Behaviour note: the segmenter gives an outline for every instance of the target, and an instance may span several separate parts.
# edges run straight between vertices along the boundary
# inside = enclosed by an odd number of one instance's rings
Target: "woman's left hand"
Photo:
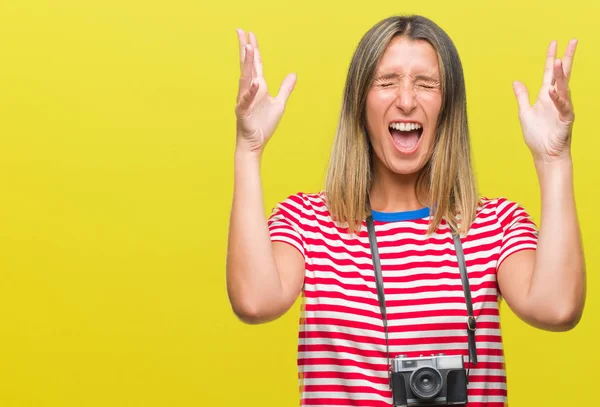
[[[547,161],[560,160],[564,158],[570,158],[570,148],[574,113],[569,86],[570,75],[577,44],[577,40],[570,40],[562,59],[556,59],[557,43],[552,41],[548,49],[542,85],[535,104],[531,107],[527,88],[522,82],[514,81],[513,87],[519,108],[519,117],[525,141],[532,153],[535,160]]]

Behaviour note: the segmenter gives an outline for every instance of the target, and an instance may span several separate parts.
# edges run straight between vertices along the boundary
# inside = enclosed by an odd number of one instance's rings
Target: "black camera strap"
[[[460,271],[463,288],[466,302],[466,306],[468,315],[467,320],[468,343],[470,359],[473,364],[477,364],[477,357],[475,336],[476,326],[476,319],[474,315],[473,310],[471,294],[467,271],[460,236],[454,231],[452,233]]]
[[[473,311],[471,295],[468,277],[460,237],[453,231],[452,233],[465,297],[468,316],[467,321],[468,343],[470,360],[473,364],[477,364],[477,358],[475,338],[476,322]],[[381,267],[374,225],[372,216],[368,216],[366,220],[372,257],[374,268],[380,309],[383,320],[384,329],[386,344],[386,349],[387,363],[390,375],[390,386],[391,384],[391,371],[389,347],[389,338],[385,300]]]
[[[367,218],[367,225],[372,256],[374,266],[376,283],[380,309],[383,321],[386,345],[386,351],[388,371],[390,387],[391,385],[391,370],[389,347],[387,319],[385,300],[381,268],[378,248],[376,238],[372,215]]]

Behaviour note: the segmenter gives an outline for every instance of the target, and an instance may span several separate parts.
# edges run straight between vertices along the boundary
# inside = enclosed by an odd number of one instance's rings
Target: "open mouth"
[[[394,122],[389,125],[389,130],[395,145],[400,151],[408,153],[413,152],[417,147],[423,131],[423,127],[421,123],[415,122]]]

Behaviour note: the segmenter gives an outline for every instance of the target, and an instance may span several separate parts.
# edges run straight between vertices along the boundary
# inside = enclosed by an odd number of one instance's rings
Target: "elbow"
[[[541,301],[534,303],[530,303],[528,307],[523,307],[518,309],[517,313],[523,321],[536,328],[553,332],[565,332],[570,331],[579,325],[582,318],[584,306],[584,297],[570,299],[562,298],[560,300],[546,301]]]
[[[580,322],[582,318],[585,304],[586,294],[584,285],[580,285],[573,293],[566,301],[558,301],[553,304],[552,309],[554,331],[561,332],[569,331],[575,328]]]
[[[228,300],[233,314],[243,323],[251,325],[256,325],[264,323],[270,320],[266,314],[264,305],[260,299],[249,290],[242,285],[232,283],[228,280],[227,288]]]
[[[551,318],[546,329],[556,332],[566,332],[574,329],[578,325],[581,320],[583,312],[583,306],[577,305],[574,301],[572,303],[557,307],[554,308]]]
[[[575,328],[579,323],[581,319],[581,313],[574,311],[569,312],[564,312],[556,316],[553,322],[552,326],[552,330],[556,332],[566,332],[571,330]]]
[[[236,307],[232,305],[232,309],[235,316],[242,322],[249,325],[257,325],[272,321],[269,317],[255,308],[248,306],[241,307],[241,306]]]
[[[273,313],[273,311],[266,308],[260,301],[249,298],[240,299],[236,298],[230,298],[230,302],[232,310],[235,316],[242,322],[249,325],[258,325],[270,322],[277,318],[279,315]]]
[[[538,297],[531,305],[535,304],[530,315],[536,320],[534,324],[545,330],[556,332],[565,332],[570,331],[578,326],[582,318],[584,310],[586,298],[586,287],[585,280],[579,280],[572,284],[563,284],[561,291],[550,294],[546,294],[542,297]]]

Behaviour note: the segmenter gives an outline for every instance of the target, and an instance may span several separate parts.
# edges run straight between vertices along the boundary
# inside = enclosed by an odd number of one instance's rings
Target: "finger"
[[[546,61],[544,71],[543,81],[543,85],[550,85],[552,81],[553,75],[553,67],[556,54],[557,45],[556,41],[551,41],[547,51]]]
[[[526,87],[523,83],[518,81],[513,81],[513,90],[517,100],[519,111],[522,111],[530,107],[529,95]]]
[[[561,98],[568,99],[568,91],[569,93],[568,84],[568,80],[564,72],[564,67],[562,61],[558,58],[554,63],[554,71],[553,73],[555,85],[554,87]]]
[[[276,97],[277,101],[284,105],[286,104],[289,97],[294,89],[297,79],[296,74],[293,73],[286,76],[281,85],[277,96]]]
[[[258,43],[255,35],[253,32],[249,32],[249,36],[251,45],[253,46],[255,51],[254,64],[254,69],[256,76],[261,77],[263,76],[263,72],[262,61],[260,52],[258,48]]]
[[[565,51],[563,58],[563,71],[568,81],[572,68],[573,61],[578,42],[578,39],[572,39],[569,43]]]
[[[249,32],[249,37],[251,45],[253,45],[253,47],[258,48],[258,44],[256,36],[253,32]]]
[[[253,78],[254,55],[254,49],[251,45],[247,44],[245,47],[245,56],[243,64],[242,75],[243,78]]]
[[[250,88],[251,82],[253,78],[252,76],[253,70],[253,50],[251,45],[246,45],[245,50],[245,58],[243,62],[242,68],[242,72],[241,76],[239,80],[238,93],[238,101],[244,93]]]
[[[237,28],[236,30],[238,37],[239,46],[240,58],[240,70],[244,69],[243,68],[243,64],[245,59],[245,48],[248,43],[244,30]]]
[[[569,100],[560,96],[558,92],[553,88],[549,88],[549,95],[551,99],[556,107],[559,113],[559,117],[564,121],[572,121],[574,116],[572,106]]]
[[[258,81],[252,81],[250,86],[248,90],[243,94],[239,101],[236,111],[239,115],[246,115],[249,111],[252,104],[255,98],[259,88],[259,84]]]

